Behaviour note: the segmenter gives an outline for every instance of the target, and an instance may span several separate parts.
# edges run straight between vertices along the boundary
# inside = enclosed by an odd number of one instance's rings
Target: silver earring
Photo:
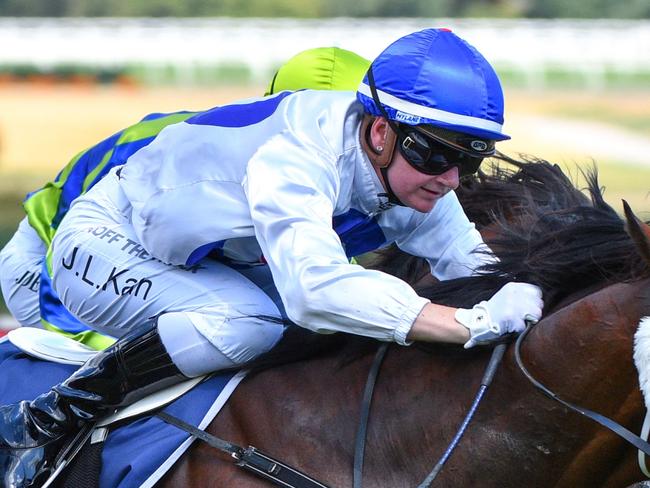
[[[383,147],[381,146],[376,146],[376,148],[377,152],[381,152],[383,151]]]

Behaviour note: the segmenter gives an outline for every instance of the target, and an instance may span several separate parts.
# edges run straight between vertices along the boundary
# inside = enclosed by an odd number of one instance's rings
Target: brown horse
[[[565,399],[606,415],[639,433],[644,407],[632,358],[633,336],[642,317],[650,315],[650,232],[628,218],[636,243],[625,233],[623,221],[602,201],[595,176],[590,180],[591,204],[583,196],[557,205],[536,199],[534,190],[526,190],[526,197],[492,215],[485,224],[497,229],[491,242],[502,260],[482,276],[436,284],[419,292],[437,302],[465,307],[489,296],[507,280],[518,279],[539,284],[545,292],[546,316],[523,343],[522,358],[531,372]],[[241,445],[253,445],[334,487],[352,487],[353,448],[363,387],[377,343],[343,334],[319,338],[291,328],[286,341],[260,365],[273,363],[277,357],[291,362],[255,373],[244,382],[208,429],[211,433]],[[433,486],[451,487],[490,486],[507,487],[621,487],[644,479],[636,463],[636,450],[596,424],[565,409],[534,389],[514,364],[511,347],[471,426]],[[491,351],[484,349],[466,351],[456,346],[415,344],[409,347],[391,346],[381,370],[372,403],[365,458],[364,483],[366,487],[412,487],[420,483],[444,451],[472,401]],[[161,482],[161,486],[261,487],[269,485],[238,469],[227,457],[198,442]],[[295,340],[301,341],[298,354],[290,347]]]
[[[434,485],[453,487],[488,486],[501,487],[621,487],[643,478],[636,464],[635,450],[615,436],[539,394],[515,368],[510,351],[473,423]],[[333,487],[352,487],[352,455],[362,390],[372,356],[372,349],[352,362],[349,357],[360,353],[359,344],[349,343],[337,356],[279,367],[255,376],[242,385],[208,431],[242,445],[252,444],[306,472]],[[468,353],[449,348],[392,348],[388,354],[375,391],[369,428],[364,481],[367,487],[415,487],[427,474],[452,438],[472,400],[488,358],[487,351]],[[523,356],[530,370],[563,397],[612,417],[633,431],[639,432],[644,409],[632,361],[632,339],[639,316],[650,313],[649,281],[614,285],[567,307],[546,318],[531,335]],[[161,486],[262,487],[268,485],[235,468],[229,460],[199,442]]]

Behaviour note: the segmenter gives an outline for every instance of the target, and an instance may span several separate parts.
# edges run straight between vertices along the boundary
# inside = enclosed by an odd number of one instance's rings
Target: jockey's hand
[[[543,305],[541,289],[537,286],[526,283],[509,282],[505,285],[487,301],[483,301],[477,304],[471,309],[457,309],[455,316],[456,321],[468,328],[470,333],[470,339],[463,345],[466,349],[476,345],[489,343],[494,341],[504,334],[511,333],[518,333],[524,330],[527,320],[536,321],[541,318]]]

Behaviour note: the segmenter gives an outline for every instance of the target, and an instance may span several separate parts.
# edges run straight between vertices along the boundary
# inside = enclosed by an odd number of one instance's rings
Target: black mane
[[[577,188],[558,165],[530,156],[522,156],[521,161],[500,153],[486,164],[487,171],[480,171],[475,175],[463,179],[456,193],[469,220],[475,223],[479,230],[493,223],[498,216],[505,217],[522,214],[535,214],[590,205],[591,199]],[[596,176],[596,170],[592,169],[588,172]]]
[[[609,207],[579,207],[551,212],[535,216],[523,216],[510,221],[498,220],[499,235],[487,243],[498,252],[499,261],[480,270],[482,275],[436,283],[429,287],[418,290],[420,294],[437,303],[466,307],[488,298],[508,281],[519,281],[532,283],[542,287],[547,311],[553,309],[555,305],[584,289],[641,278],[650,274],[647,265],[639,257],[636,247],[625,231],[624,221]]]

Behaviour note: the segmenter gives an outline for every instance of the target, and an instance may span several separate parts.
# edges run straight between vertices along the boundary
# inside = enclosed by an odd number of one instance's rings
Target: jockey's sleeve
[[[450,192],[437,202],[431,212],[424,214],[415,212],[413,217],[420,221],[414,224],[414,229],[406,236],[396,240],[396,244],[404,251],[410,254],[426,258],[430,264],[432,275],[441,280],[452,279],[472,275],[478,267],[494,260],[489,248],[484,242],[480,234],[466,216],[454,192]]]
[[[341,184],[339,164],[350,164],[350,160],[308,143],[297,134],[286,131],[263,145],[249,162],[244,187],[248,200],[256,236],[273,275],[274,281],[290,318],[299,325],[320,332],[342,331],[405,344],[407,335],[415,319],[428,300],[418,296],[408,284],[390,275],[349,263],[339,238],[332,227],[332,215]]]

